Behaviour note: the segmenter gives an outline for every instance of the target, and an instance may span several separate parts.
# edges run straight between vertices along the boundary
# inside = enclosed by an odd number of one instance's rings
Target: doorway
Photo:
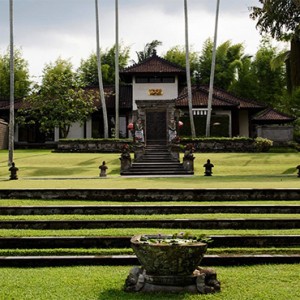
[[[149,144],[161,144],[165,145],[167,142],[167,128],[166,115],[166,111],[150,111],[146,113],[146,143]]]

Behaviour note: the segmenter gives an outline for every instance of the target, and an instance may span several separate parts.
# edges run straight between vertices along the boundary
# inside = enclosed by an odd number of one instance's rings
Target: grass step
[[[204,205],[192,205],[186,206],[178,205],[174,206],[168,205],[160,205],[158,206],[152,205],[74,205],[28,206],[0,206],[0,215],[34,215],[71,214],[100,215],[104,214],[125,215],[132,215],[137,214],[152,215],[156,214],[160,215],[165,214],[201,214],[224,213],[231,213],[264,214],[300,214],[300,205],[291,205],[287,206],[283,205],[217,205],[212,206]]]
[[[198,220],[194,219],[159,220],[63,220],[14,220],[0,221],[0,229],[43,229],[47,230],[58,229],[71,229],[116,228],[154,228],[177,229],[291,229],[300,228],[300,219],[288,219],[284,218],[280,219],[263,218],[259,219],[202,219]]]
[[[106,248],[130,248],[130,237],[121,236],[109,237],[105,237],[101,236],[97,237],[72,237],[10,237],[0,238],[0,249],[26,249],[30,248],[41,249],[46,248],[50,249],[57,248]],[[212,242],[209,244],[209,248],[223,248],[264,247],[300,247],[300,235],[269,235],[265,236],[243,235],[238,236],[228,235],[211,235]]]
[[[67,266],[90,265],[109,265],[113,266],[128,265],[140,265],[135,255],[124,255],[102,256],[83,256],[75,255],[73,256],[12,256],[0,257],[0,267],[35,267],[58,266]],[[269,264],[295,264],[300,263],[300,255],[293,254],[295,255],[205,255],[201,263],[202,266],[225,266],[246,265]]]

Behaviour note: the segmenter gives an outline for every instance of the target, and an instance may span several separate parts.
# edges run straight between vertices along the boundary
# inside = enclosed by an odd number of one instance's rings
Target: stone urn
[[[207,244],[192,238],[176,237],[169,235],[138,235],[131,238],[131,245],[139,261],[146,271],[147,275],[164,276],[187,276],[191,275],[195,269],[200,263],[207,249]]]
[[[131,245],[142,267],[135,267],[130,271],[128,276],[125,281],[124,290],[128,292],[144,292],[148,293],[155,292],[166,292],[179,293],[184,292],[205,294],[220,291],[220,283],[217,279],[217,273],[212,269],[202,269],[199,265],[207,249],[207,239],[174,235],[138,235],[131,238]]]

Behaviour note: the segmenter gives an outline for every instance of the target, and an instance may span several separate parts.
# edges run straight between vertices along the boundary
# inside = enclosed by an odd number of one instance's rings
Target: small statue
[[[15,164],[16,163],[12,162],[12,165],[9,169],[9,170],[11,174],[10,173],[10,178],[8,179],[13,180],[18,180],[17,173],[18,169],[19,170],[16,166],[15,168]]]
[[[100,172],[100,177],[106,177],[107,175],[106,176],[106,171],[108,168],[106,165],[105,161],[104,160],[101,166],[99,166]]]
[[[169,142],[171,142],[176,139],[177,136],[176,123],[174,118],[171,118],[168,127]]]
[[[210,161],[208,158],[206,165],[205,163],[203,166],[205,169],[205,173],[204,171],[205,176],[212,176],[212,169],[214,166]]]
[[[143,127],[142,120],[139,118],[135,124],[135,131],[134,135],[135,139],[135,142],[139,143],[143,143],[144,141],[144,132]]]

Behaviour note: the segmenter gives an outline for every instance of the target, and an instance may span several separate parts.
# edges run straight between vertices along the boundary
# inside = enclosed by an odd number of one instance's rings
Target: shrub
[[[257,137],[254,142],[254,148],[256,152],[268,152],[273,145],[273,141],[270,140],[265,138]]]

